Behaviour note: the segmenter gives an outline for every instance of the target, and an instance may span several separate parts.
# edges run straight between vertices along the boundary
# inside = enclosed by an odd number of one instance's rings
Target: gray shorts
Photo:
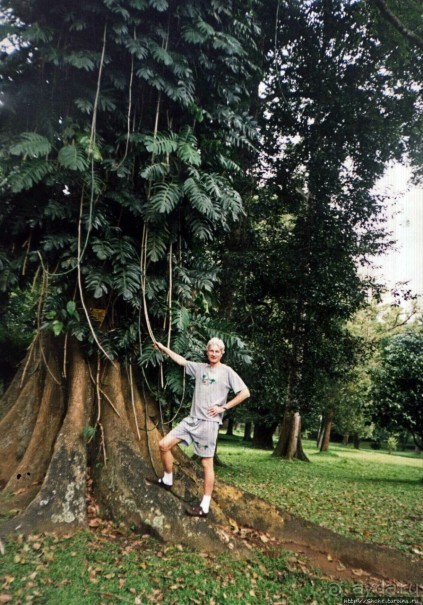
[[[187,445],[194,444],[194,453],[201,457],[213,457],[215,452],[219,428],[219,423],[217,422],[194,418],[189,416],[183,419],[180,424],[170,431],[167,436],[178,438]]]

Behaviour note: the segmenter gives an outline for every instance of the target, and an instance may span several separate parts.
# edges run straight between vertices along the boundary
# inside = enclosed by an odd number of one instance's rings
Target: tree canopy
[[[177,349],[201,350],[207,331],[203,310],[219,277],[211,243],[243,214],[242,200],[232,181],[240,171],[239,154],[252,152],[256,129],[249,111],[249,94],[260,73],[255,63],[257,31],[251,7],[239,2],[207,2],[169,3],[165,0],[98,1],[49,4],[40,0],[28,3],[6,2],[3,29],[14,45],[2,54],[1,99],[1,178],[2,198],[1,223],[5,236],[1,242],[2,290],[6,292],[28,281],[37,280],[42,300],[37,327],[50,328],[58,335],[67,332],[86,344],[97,345],[108,358],[129,355],[145,362],[158,359],[149,342],[154,333],[171,340]]]
[[[353,368],[360,345],[345,329],[345,324],[366,302],[369,289],[378,297],[380,284],[365,278],[359,267],[367,265],[370,256],[384,251],[388,245],[384,232],[383,199],[374,194],[372,188],[383,172],[388,161],[402,158],[406,154],[415,157],[414,136],[418,135],[421,116],[417,58],[421,54],[395,31],[388,31],[379,10],[370,3],[334,1],[267,3],[263,8],[263,44],[266,48],[263,84],[260,89],[258,114],[262,143],[256,182],[247,199],[248,218],[230,239],[225,260],[225,276],[233,275],[232,316],[238,319],[239,328],[251,341],[262,370],[251,376],[258,391],[266,383],[266,394],[258,396],[257,421],[271,423],[279,408],[279,417],[288,405],[314,417],[326,407],[328,393],[336,382]]]
[[[394,432],[404,430],[410,431],[414,438],[419,448],[423,448],[423,334],[421,328],[411,329],[387,339],[381,345],[381,363],[373,370],[373,377],[372,396],[374,408],[374,418],[382,426]]]

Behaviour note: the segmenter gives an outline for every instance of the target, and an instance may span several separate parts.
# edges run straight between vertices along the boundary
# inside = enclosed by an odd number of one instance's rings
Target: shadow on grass
[[[404,479],[398,478],[398,479],[390,477],[391,478],[373,477],[365,477],[359,476],[356,481],[362,483],[383,484],[402,485],[400,484],[409,485],[414,485],[417,487],[422,487],[422,480],[418,479]],[[348,480],[352,483],[354,481]]]

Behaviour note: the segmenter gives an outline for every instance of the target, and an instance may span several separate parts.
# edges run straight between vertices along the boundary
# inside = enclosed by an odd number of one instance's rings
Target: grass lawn
[[[50,605],[93,605],[127,603],[142,605],[149,603],[188,605],[196,604],[205,605],[258,605],[271,604],[275,605],[334,604],[338,602],[335,593],[351,594],[352,588],[346,584],[339,584],[315,577],[303,571],[298,559],[278,554],[272,557],[260,555],[254,562],[233,561],[229,555],[213,557],[192,552],[182,546],[164,547],[149,537],[105,537],[96,533],[83,532],[66,540],[55,540],[50,537],[38,537],[8,546],[1,567],[4,578],[0,594],[0,603],[9,602],[15,605],[30,603],[46,603]],[[10,596],[10,601],[2,600],[2,596]]]
[[[146,536],[135,535],[104,522],[94,531],[86,531],[65,539],[52,536],[32,536],[7,543],[5,555],[0,558],[0,602],[15,605],[36,603],[54,605],[94,605],[128,603],[143,605],[148,603],[196,605],[336,605],[341,603],[342,596],[357,596],[374,593],[371,587],[331,581],[320,572],[305,566],[300,556],[278,552],[259,553],[252,561],[234,561],[229,554],[211,557],[206,553],[196,553],[180,545],[167,547]],[[317,454],[312,443],[306,443],[307,452],[314,464],[288,463],[271,457],[270,453],[244,447],[240,438],[227,438],[223,435],[219,443],[219,455],[228,466],[217,469],[219,477],[256,493],[295,513],[351,536],[397,546],[409,552],[419,548],[418,524],[421,532],[421,489],[422,461],[418,457],[397,455],[333,446],[328,454]],[[375,594],[392,596],[393,592],[415,595],[415,589],[387,586],[384,594],[379,585]]]
[[[246,447],[239,437],[231,438],[221,435],[219,442],[219,455],[227,467],[218,469],[218,477],[263,497],[286,510],[345,535],[366,541],[389,545],[407,552],[423,551],[423,456],[399,453],[390,454],[369,449],[354,449],[350,446],[331,444],[329,451],[325,453],[318,452],[313,441],[305,441],[303,446],[312,464],[297,461],[289,462],[271,456],[271,452]]]

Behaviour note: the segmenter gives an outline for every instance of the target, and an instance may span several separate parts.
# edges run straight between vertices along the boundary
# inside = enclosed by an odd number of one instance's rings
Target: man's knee
[[[159,441],[159,448],[161,452],[165,452],[169,451],[170,448],[168,443],[165,438],[164,438]]]
[[[169,439],[167,435],[159,441],[159,450],[163,453],[170,451],[177,443],[179,443],[180,439],[176,438],[171,438]]]

